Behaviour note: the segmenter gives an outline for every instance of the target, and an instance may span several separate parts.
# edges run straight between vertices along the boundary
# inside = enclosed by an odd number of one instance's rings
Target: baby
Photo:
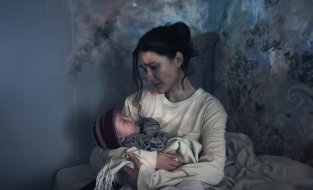
[[[169,134],[164,132],[160,132],[160,127],[159,123],[155,120],[151,118],[142,118],[136,123],[132,118],[122,114],[118,109],[113,108],[110,109],[103,115],[96,120],[93,125],[93,134],[95,138],[98,145],[103,148],[106,147],[110,149],[115,149],[121,147],[135,147],[139,149],[150,151],[160,151],[164,149],[168,140],[172,136]]]
[[[125,147],[130,148],[129,150],[136,154],[141,163],[147,167],[155,168],[155,163],[148,154],[152,151],[162,151],[175,153],[178,152],[180,156],[178,159],[182,163],[194,163],[198,162],[200,152],[202,147],[199,143],[193,140],[176,137],[172,137],[168,133],[160,132],[160,126],[158,122],[151,118],[143,118],[136,122],[130,117],[123,114],[118,110],[113,108],[108,110],[108,111],[97,119],[93,124],[93,134],[96,141],[99,146],[105,149],[116,149],[120,147]],[[95,186],[95,190],[110,189],[120,189],[128,184],[124,175],[118,171],[127,164],[131,164],[131,162],[124,157],[126,156],[112,156],[112,158],[106,163],[98,174],[97,179],[88,185]],[[155,170],[156,172],[167,172],[162,170]],[[146,150],[141,152],[140,150]]]

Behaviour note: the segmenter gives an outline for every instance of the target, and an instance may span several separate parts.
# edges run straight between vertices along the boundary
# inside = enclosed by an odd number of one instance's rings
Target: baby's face
[[[119,112],[118,112],[114,114],[116,115],[115,116],[114,120],[116,132],[120,142],[121,144],[125,139],[126,137],[132,134],[139,134],[140,130],[139,128],[131,117],[126,116]]]

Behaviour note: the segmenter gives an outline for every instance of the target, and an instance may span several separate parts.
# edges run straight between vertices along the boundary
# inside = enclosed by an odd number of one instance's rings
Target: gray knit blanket
[[[164,132],[160,132],[160,127],[159,123],[155,120],[151,118],[142,118],[137,122],[137,126],[138,124],[140,128],[140,134],[136,134],[128,136],[122,144],[122,146],[127,147],[135,147],[142,150],[151,151],[162,151],[165,147],[167,142],[172,136],[169,134]]]

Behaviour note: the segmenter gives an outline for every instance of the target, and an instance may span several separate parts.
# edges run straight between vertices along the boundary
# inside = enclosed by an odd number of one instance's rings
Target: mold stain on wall
[[[220,97],[229,115],[228,119],[227,130],[232,131],[244,132],[252,138],[257,153],[264,154],[284,155],[299,160],[311,154],[307,147],[313,140],[313,49],[312,45],[313,25],[313,18],[310,12],[313,8],[313,2],[304,0],[298,1],[288,1],[270,0],[258,1],[243,0],[239,1],[227,1],[223,21],[220,26],[219,31],[222,46],[230,59],[217,59],[216,76],[224,76],[216,78],[215,83],[222,83],[221,87],[216,89],[215,94]]]
[[[74,36],[76,44],[74,44],[73,51],[69,57],[70,68],[69,72],[71,75],[78,76],[85,64],[104,64],[110,66],[119,64],[123,66],[123,69],[127,70],[131,69],[131,51],[138,39],[146,30],[156,26],[172,22],[183,21],[187,23],[191,28],[194,35],[210,31],[209,18],[209,12],[210,2],[203,0],[194,1],[190,0],[183,1],[177,0],[148,1],[134,0],[89,0],[81,1],[69,0],[70,11],[73,16]],[[114,58],[114,63],[109,59]]]

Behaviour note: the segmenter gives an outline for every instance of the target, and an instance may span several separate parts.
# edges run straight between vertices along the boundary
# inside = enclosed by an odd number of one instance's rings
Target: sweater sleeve
[[[203,125],[201,131],[201,135],[199,140],[202,145],[203,150],[198,163],[192,163],[184,165],[177,169],[173,171],[168,171],[160,170],[156,171],[151,169],[144,166],[140,168],[137,184],[140,189],[156,189],[162,187],[176,184],[184,180],[189,179],[195,179],[213,185],[218,184],[222,179],[224,175],[224,168],[226,157],[226,152],[225,131],[226,121],[227,115],[222,105],[218,101],[210,105],[206,111],[203,116]]]
[[[203,150],[202,154],[199,160],[200,164],[199,165],[203,164],[203,168],[205,172],[199,174],[199,179],[209,184],[214,185],[219,183],[222,179],[224,175],[224,169],[226,157],[226,149],[225,132],[227,117],[227,115],[223,107],[220,102],[216,102],[213,108],[206,112],[204,120],[204,124],[201,131],[200,142],[202,144]]]

